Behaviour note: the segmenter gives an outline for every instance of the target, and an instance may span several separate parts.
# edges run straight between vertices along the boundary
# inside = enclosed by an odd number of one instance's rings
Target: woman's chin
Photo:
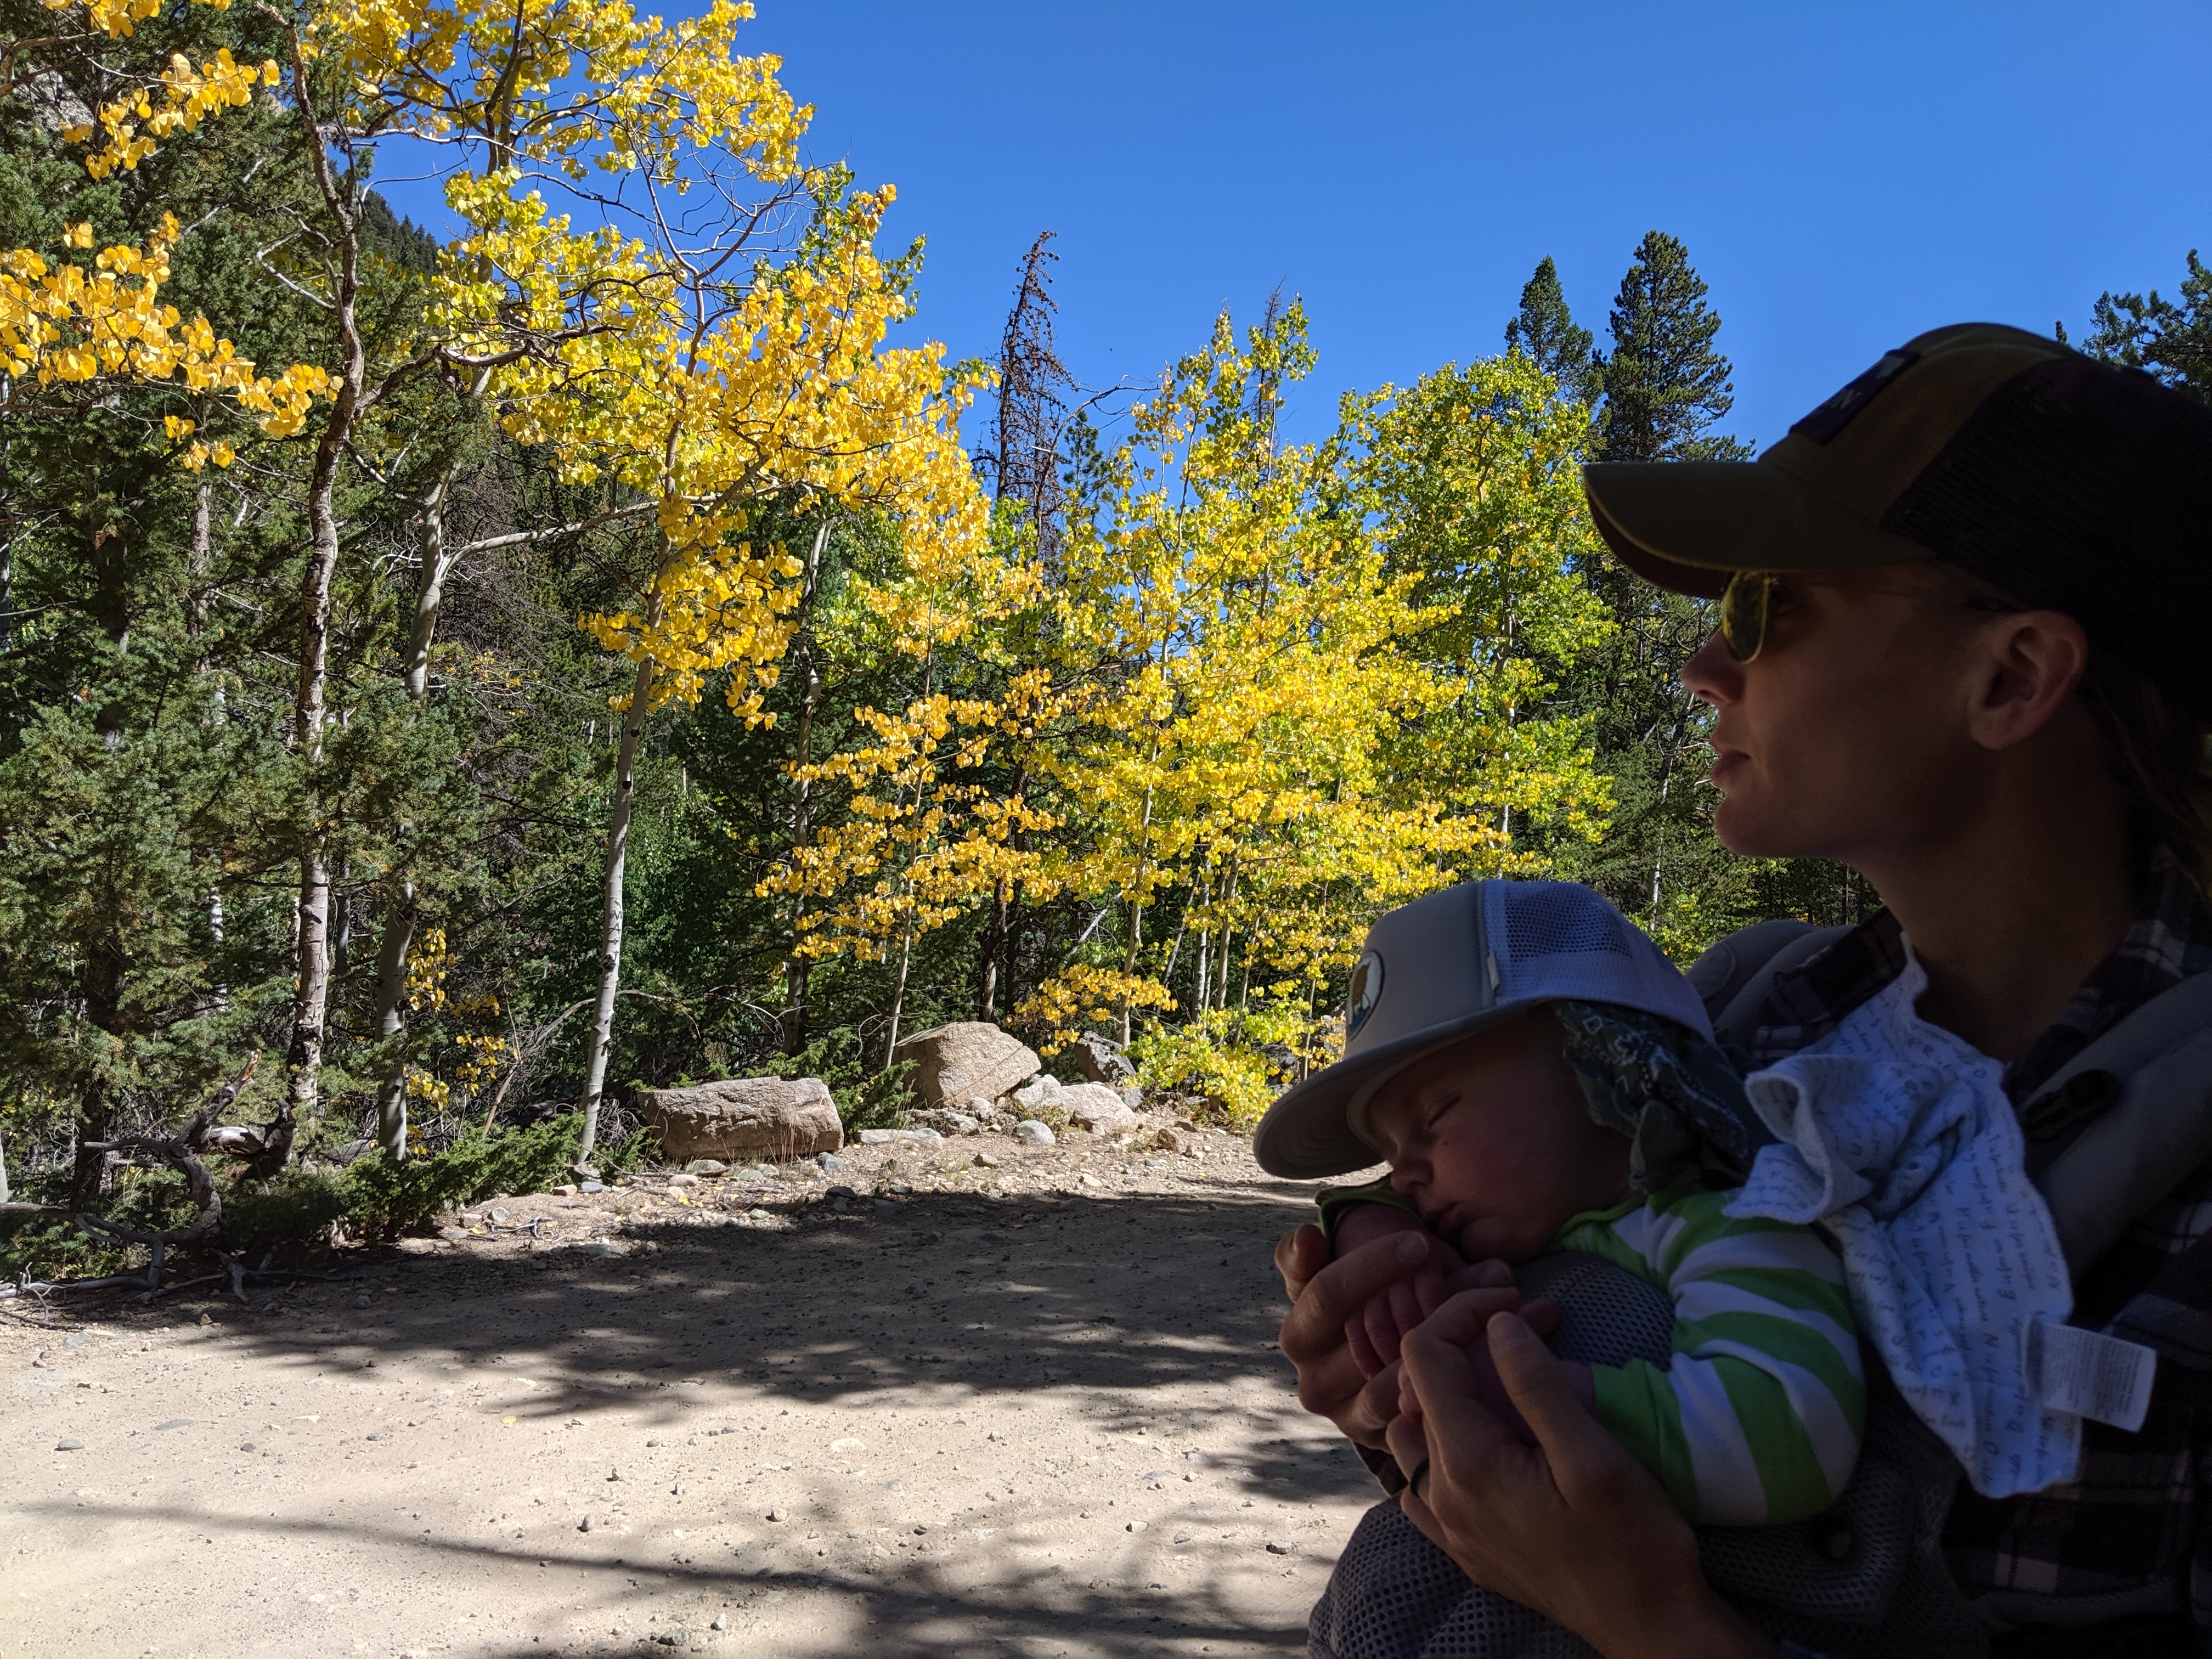
[[[1756,802],[1740,794],[1723,798],[1715,811],[1714,825],[1717,838],[1728,851],[1739,856],[1768,858],[1801,856],[1802,848],[1794,846],[1785,827],[1773,823],[1773,815],[1761,811]]]

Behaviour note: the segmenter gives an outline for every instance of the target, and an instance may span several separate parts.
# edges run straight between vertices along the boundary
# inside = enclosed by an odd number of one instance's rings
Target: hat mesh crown
[[[1516,963],[1536,956],[1609,954],[1633,959],[1634,954],[1625,935],[1625,925],[1608,905],[1564,903],[1560,889],[1548,885],[1542,888],[1506,886],[1502,894],[1507,951]]]

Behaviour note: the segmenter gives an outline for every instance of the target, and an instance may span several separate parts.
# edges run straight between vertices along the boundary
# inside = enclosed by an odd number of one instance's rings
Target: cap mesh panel
[[[1527,957],[1540,956],[1607,954],[1633,958],[1633,953],[1616,915],[1603,902],[1573,904],[1564,902],[1559,884],[1546,884],[1527,887],[1509,886],[1503,894],[1508,951],[1516,963]]]

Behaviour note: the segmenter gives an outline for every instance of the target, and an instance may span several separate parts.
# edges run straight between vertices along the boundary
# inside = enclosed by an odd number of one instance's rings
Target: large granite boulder
[[[1119,1043],[1097,1032],[1085,1032],[1069,1049],[1070,1058],[1088,1080],[1121,1090],[1134,1083],[1137,1070]]]
[[[783,1159],[838,1151],[845,1138],[830,1091],[822,1079],[763,1077],[720,1081],[683,1088],[640,1091],[639,1115],[659,1133],[662,1154],[671,1159],[750,1158]]]
[[[915,1062],[909,1085],[922,1108],[956,1107],[973,1099],[989,1101],[1009,1092],[1040,1071],[1041,1061],[1035,1051],[988,1022],[960,1022],[921,1032],[900,1041],[893,1051],[893,1060]]]

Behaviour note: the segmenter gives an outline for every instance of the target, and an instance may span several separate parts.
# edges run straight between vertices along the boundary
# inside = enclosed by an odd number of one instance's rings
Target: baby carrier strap
[[[1843,927],[1819,927],[1801,921],[1778,920],[1756,924],[1731,934],[1708,949],[1687,971],[1686,975],[1703,998],[1718,1042],[1747,1046],[1756,1030],[1760,1012],[1779,975],[1806,964],[1851,930]]]
[[[2082,1050],[2018,1109],[2027,1145],[2028,1170],[2045,1197],[2070,1268],[2077,1278],[2127,1229],[2212,1157],[2212,972],[2191,976],[2135,1011]]]
[[[2017,1110],[2026,1139],[2027,1170],[2046,1198],[2069,1267],[2076,1278],[2137,1220],[2212,1157],[2212,971],[2192,975],[2122,1019],[2050,1079]],[[1723,1042],[1746,1043],[1754,1033],[1760,1012],[1778,976],[1807,963],[1847,931],[1784,920],[1757,923],[1717,942],[1689,969]]]

